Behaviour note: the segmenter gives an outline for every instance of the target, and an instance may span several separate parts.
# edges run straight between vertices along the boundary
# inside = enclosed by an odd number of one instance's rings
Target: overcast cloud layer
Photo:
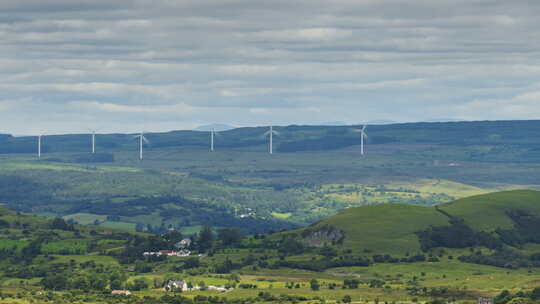
[[[209,123],[223,123],[235,125],[310,124],[338,121],[353,123],[375,120],[414,121],[438,119],[539,119],[540,112],[540,1],[508,0],[281,0],[264,1],[244,0],[155,0],[151,1],[71,0],[0,1],[0,131],[21,134],[79,132],[98,127],[104,132],[183,129]]]

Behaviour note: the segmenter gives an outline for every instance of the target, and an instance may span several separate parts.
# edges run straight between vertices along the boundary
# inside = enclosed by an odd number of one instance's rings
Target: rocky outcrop
[[[317,247],[322,247],[326,245],[332,245],[341,244],[345,237],[345,233],[341,230],[335,227],[328,225],[322,225],[324,226],[311,227],[307,228],[302,232],[302,236],[303,240],[308,246]]]

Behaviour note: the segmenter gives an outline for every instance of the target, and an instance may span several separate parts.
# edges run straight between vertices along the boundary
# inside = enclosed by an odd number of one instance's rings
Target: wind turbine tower
[[[38,159],[42,158],[41,157],[41,139],[42,135],[40,135],[42,134],[38,135]]]
[[[279,135],[279,133],[278,132],[273,130],[273,126],[270,126],[269,129],[270,130],[265,133],[265,136],[269,136],[269,154],[273,154],[273,135]]]
[[[144,135],[144,132],[142,132],[138,135],[134,136],[134,138],[138,138],[139,140],[139,160],[142,161],[143,159],[143,144],[145,143],[149,143],[149,142]]]
[[[213,152],[214,150],[214,141],[215,131],[213,127],[211,131],[211,135],[210,138],[211,136],[210,151]]]
[[[367,139],[367,135],[366,131],[367,125],[364,125],[362,129],[360,130],[361,144],[361,154],[363,157],[365,153],[364,148],[364,140]]]
[[[366,132],[367,126],[368,125],[364,125],[362,129],[355,129],[352,131],[359,133],[360,133],[361,154],[363,157],[365,154],[365,148],[364,150],[365,139],[369,138],[368,137]]]
[[[95,139],[96,131],[94,130],[92,130],[92,154],[95,154]]]
[[[270,126],[270,135],[269,150],[270,154],[273,154],[273,126]]]

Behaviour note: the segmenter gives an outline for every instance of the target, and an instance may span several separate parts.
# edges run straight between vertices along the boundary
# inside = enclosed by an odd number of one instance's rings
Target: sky
[[[217,123],[237,126],[303,124],[320,124],[337,121],[352,124],[378,120],[390,121],[540,119],[540,0],[279,0],[265,1],[243,0],[22,0],[18,1],[0,1],[0,133],[25,134],[81,133],[93,128],[103,132],[167,131]]]

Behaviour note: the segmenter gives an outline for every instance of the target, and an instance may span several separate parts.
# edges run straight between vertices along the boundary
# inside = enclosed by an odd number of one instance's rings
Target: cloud
[[[500,118],[505,119],[538,119],[540,116],[540,91],[536,91],[534,92],[529,92],[509,98],[503,99],[476,99],[469,103],[464,104],[458,107],[458,109],[463,117],[472,118],[474,113],[483,113],[477,118],[488,119],[495,115]]]
[[[0,1],[0,107],[6,132],[23,133],[43,128],[68,132],[99,120],[113,129],[136,132],[142,120],[152,128],[186,128],[205,123],[263,124],[318,123],[332,121],[358,122],[381,119],[400,121],[424,120],[439,117],[475,119],[540,118],[538,103],[540,68],[540,20],[540,1],[469,0],[409,1],[383,0],[338,0],[334,1],[312,0],[262,2],[246,0],[154,1],[54,0]]]
[[[331,28],[304,28],[306,29],[283,30],[278,30],[264,31],[246,34],[240,34],[239,37],[242,38],[267,41],[272,40],[290,42],[297,42],[301,41],[314,42],[329,41],[348,38],[352,36],[352,31],[350,30]]]
[[[93,101],[72,101],[67,104],[68,106],[85,111],[107,112],[114,113],[135,113],[156,115],[171,114],[173,113],[177,115],[191,115],[196,110],[192,107],[185,104],[164,105],[154,106],[133,106],[99,102]]]

